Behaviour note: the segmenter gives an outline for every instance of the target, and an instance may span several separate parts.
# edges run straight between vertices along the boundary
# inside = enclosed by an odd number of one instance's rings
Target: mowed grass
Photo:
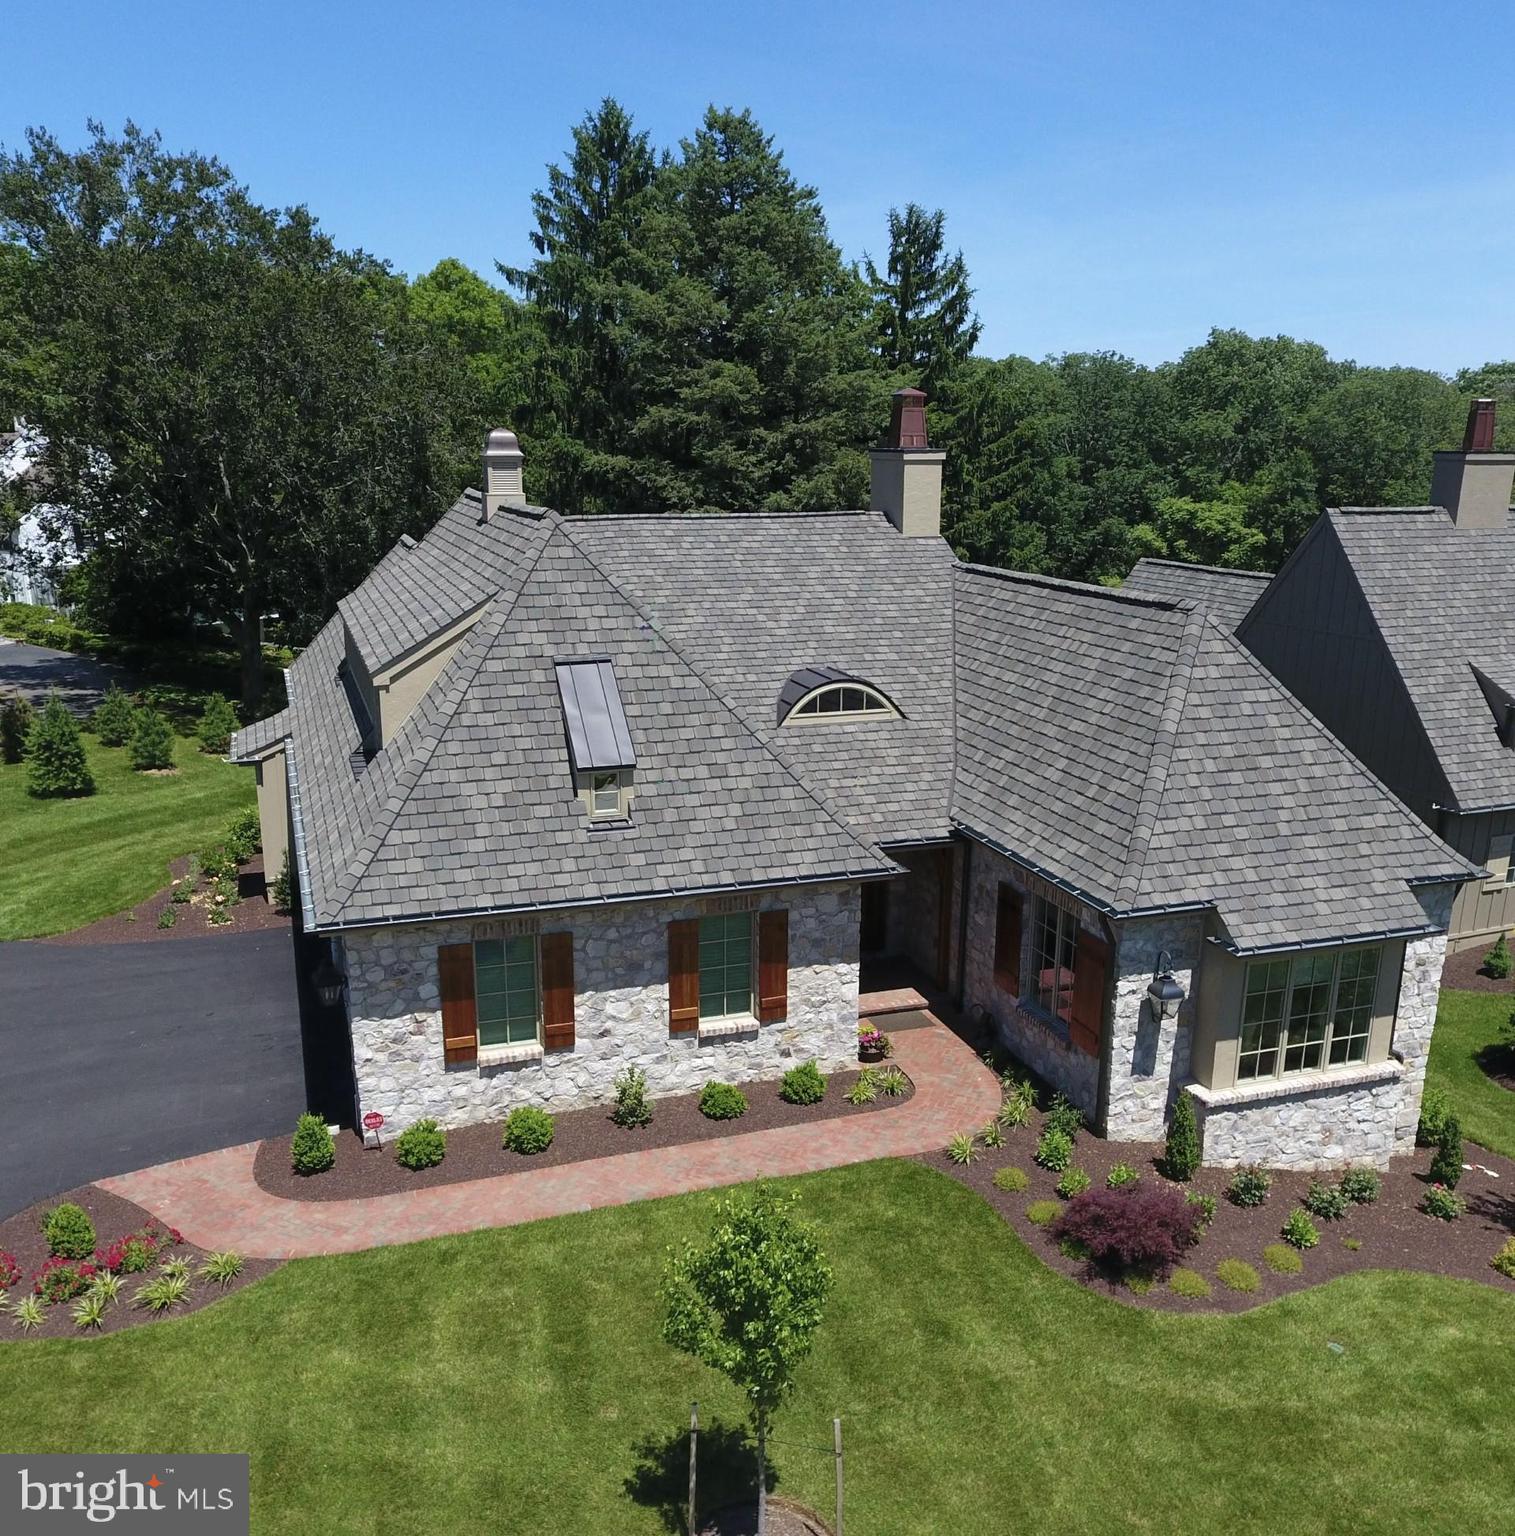
[[[1515,1094],[1491,1079],[1479,1064],[1478,1055],[1496,1043],[1500,1027],[1515,1009],[1515,997],[1487,993],[1447,990],[1441,991],[1427,1072],[1427,1084],[1444,1088],[1458,1114],[1465,1137],[1503,1156],[1515,1157]]]
[[[253,773],[200,752],[194,740],[175,738],[176,774],[162,776],[132,772],[125,748],[106,748],[86,734],[86,751],[97,788],[93,795],[77,799],[39,800],[26,794],[26,764],[0,764],[0,941],[65,932],[136,904],[168,881],[168,861],[217,839],[239,810],[256,803]]]
[[[918,1164],[891,1160],[793,1180],[834,1264],[838,1288],[796,1397],[780,1414],[773,1448],[781,1490],[827,1512],[832,1498],[831,1416],[844,1419],[848,1530],[878,1536],[1023,1532],[1497,1532],[1515,1523],[1515,1481],[1509,1476],[1508,1407],[1515,1398],[1515,1301],[1489,1288],[1419,1275],[1363,1273],[1235,1317],[1147,1313],[1099,1298],[1049,1271],[971,1191]],[[686,1486],[689,1403],[698,1398],[704,1445],[729,1467],[743,1406],[725,1381],[660,1342],[657,1288],[669,1244],[706,1232],[713,1196],[701,1194],[356,1255],[298,1262],[203,1313],[96,1340],[0,1345],[0,1450],[250,1451],[255,1532],[490,1531],[572,1535],[671,1531]],[[721,1497],[715,1455],[700,1473],[709,1499]],[[1200,1247],[1194,1264],[1209,1273],[1225,1253]]]

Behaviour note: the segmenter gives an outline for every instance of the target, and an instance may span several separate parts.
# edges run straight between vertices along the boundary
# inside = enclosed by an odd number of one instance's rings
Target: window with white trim
[[[707,916],[699,918],[699,1016],[701,1020],[753,1015],[753,913],[742,912]]]
[[[614,771],[592,773],[590,795],[591,816],[596,819],[616,818],[623,814],[621,773]]]
[[[1484,890],[1492,892],[1501,891],[1508,886],[1515,883],[1515,861],[1512,857],[1512,852],[1515,848],[1515,837],[1502,835],[1491,838],[1488,855],[1484,862],[1490,877],[1485,883]]]
[[[518,936],[504,939],[474,941],[475,991],[479,1047],[526,1043],[539,1040],[540,998],[536,936]]]
[[[1247,968],[1237,1074],[1238,1081],[1277,1077],[1364,1062],[1367,1058],[1382,949],[1376,946],[1342,951],[1327,951],[1249,963]]]
[[[796,705],[787,718],[791,720],[852,718],[894,716],[898,711],[875,689],[859,683],[827,684],[813,692]]]
[[[1033,974],[1030,995],[1040,1009],[1051,1017],[1070,1023],[1072,1016],[1074,969],[1078,923],[1077,915],[1041,897],[1037,897],[1034,910],[1032,944]]]

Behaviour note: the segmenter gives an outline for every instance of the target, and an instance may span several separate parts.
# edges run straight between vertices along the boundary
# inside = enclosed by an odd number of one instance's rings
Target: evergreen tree
[[[239,721],[234,707],[224,695],[217,693],[208,696],[197,726],[197,732],[202,750],[208,753],[223,754],[229,751],[231,735],[239,728]]]
[[[1197,1127],[1192,1098],[1187,1090],[1182,1090],[1176,1100],[1167,1133],[1164,1170],[1168,1178],[1179,1181],[1187,1181],[1192,1178],[1200,1163],[1200,1150]]]
[[[1459,1116],[1454,1111],[1447,1114],[1438,1134],[1429,1174],[1432,1181],[1443,1185],[1448,1189],[1455,1189],[1461,1177],[1463,1160],[1463,1143]]]
[[[25,755],[27,739],[34,722],[34,711],[24,696],[15,693],[0,700],[0,759],[7,763],[19,763]]]
[[[888,218],[889,249],[885,272],[880,273],[870,256],[864,258],[864,271],[873,297],[879,355],[887,366],[934,397],[943,377],[970,355],[982,331],[972,307],[973,294],[962,252],[947,255],[944,236],[945,214],[939,209],[932,213],[911,202],[902,213],[891,208]]]
[[[129,758],[132,768],[137,771],[163,770],[173,768],[173,733],[167,719],[155,709],[144,706],[135,712],[129,746]]]
[[[103,746],[117,747],[123,745],[131,734],[136,706],[130,696],[112,681],[104,697],[91,716],[90,727]]]
[[[37,797],[83,796],[93,793],[95,785],[87,764],[84,745],[77,722],[58,697],[53,695],[36,719],[27,737],[28,792]]]

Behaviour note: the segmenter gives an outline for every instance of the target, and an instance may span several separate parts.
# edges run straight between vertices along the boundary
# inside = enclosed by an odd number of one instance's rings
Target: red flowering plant
[[[140,1273],[148,1270],[161,1252],[182,1242],[182,1235],[177,1229],[166,1226],[154,1218],[150,1218],[140,1230],[121,1237],[107,1247],[96,1250],[95,1260],[98,1265],[114,1273]]]
[[[21,1279],[21,1269],[13,1254],[4,1250],[0,1250],[0,1291],[6,1290],[15,1285]]]
[[[98,1271],[96,1265],[87,1261],[53,1256],[48,1258],[34,1277],[33,1292],[49,1306],[78,1297],[87,1289]]]
[[[890,1054],[890,1038],[870,1023],[859,1023],[857,1034],[858,1049],[861,1055],[882,1057]]]

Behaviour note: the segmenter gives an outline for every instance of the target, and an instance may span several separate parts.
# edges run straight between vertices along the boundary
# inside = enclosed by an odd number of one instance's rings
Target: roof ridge
[[[875,843],[867,840],[780,754],[769,746],[744,719],[735,707],[657,624],[656,617],[604,570],[588,551],[575,540],[565,522],[559,527],[564,536],[587,565],[599,575],[648,626],[651,633],[678,661],[760,752],[771,761],[854,843],[868,853],[881,852]]]
[[[1190,599],[1149,594],[1123,587],[1108,587],[1095,583],[1086,583],[1035,573],[1014,571],[997,567],[959,561],[956,568],[964,574],[1074,594],[1101,598],[1114,602],[1172,612],[1190,613],[1200,606]]]
[[[1127,845],[1127,858],[1115,891],[1117,907],[1134,906],[1146,863],[1152,835],[1166,792],[1168,775],[1190,689],[1201,636],[1209,617],[1204,610],[1196,607],[1187,614],[1153,739],[1152,749]]]
[[[790,519],[846,517],[863,517],[874,515],[869,509],[851,508],[786,510],[753,508],[727,511],[701,509],[636,512],[618,511],[595,513],[558,513],[564,523],[597,523],[611,521],[632,521],[650,523],[665,521],[723,521],[735,519],[750,520],[759,518]]]
[[[1446,519],[1451,526],[1456,526],[1445,508],[1429,504],[1395,506],[1372,506],[1350,505],[1329,506],[1324,509],[1327,514],[1362,516],[1405,515],[1427,515],[1436,514]]]
[[[1228,576],[1242,576],[1271,581],[1273,573],[1242,568],[1232,568],[1195,562],[1174,560],[1161,557],[1144,556],[1139,558],[1135,565],[1157,565],[1189,571],[1199,571],[1207,573]]]

